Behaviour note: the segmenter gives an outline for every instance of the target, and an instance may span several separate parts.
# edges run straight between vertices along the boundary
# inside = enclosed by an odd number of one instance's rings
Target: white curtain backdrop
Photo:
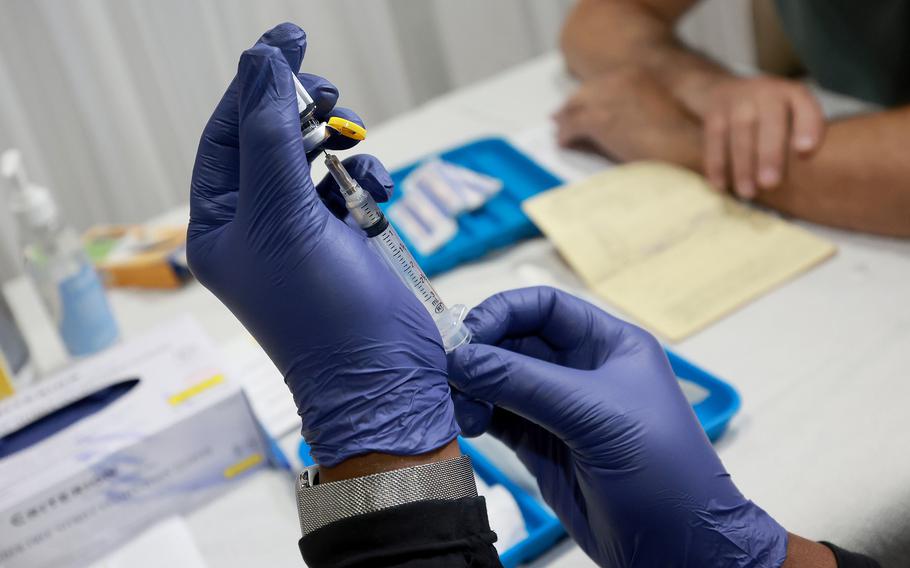
[[[357,109],[370,127],[449,90],[489,76],[556,46],[559,29],[572,0],[0,0],[0,149],[20,147],[32,178],[52,188],[68,220],[81,230],[96,222],[139,222],[185,201],[198,137],[210,113],[233,74],[239,54],[264,31],[283,20],[297,22],[307,30],[310,43],[303,69],[329,77],[342,90],[341,104]],[[748,60],[752,51],[742,41],[749,31],[742,1],[711,0],[685,27],[685,35],[714,53]],[[14,247],[5,196],[0,202],[0,281],[14,273]]]

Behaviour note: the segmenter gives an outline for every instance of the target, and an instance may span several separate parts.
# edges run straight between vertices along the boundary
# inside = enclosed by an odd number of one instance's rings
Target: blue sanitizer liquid
[[[32,277],[70,355],[83,356],[95,353],[113,344],[119,338],[119,329],[108,302],[104,286],[76,236],[68,229],[52,230],[31,242],[25,249],[25,258],[28,271]]]
[[[104,349],[116,341],[119,335],[119,330],[108,303],[105,290],[97,273],[91,264],[85,262],[77,273],[59,282],[58,287],[61,311],[59,323],[59,331],[69,353],[74,356],[88,355]]]

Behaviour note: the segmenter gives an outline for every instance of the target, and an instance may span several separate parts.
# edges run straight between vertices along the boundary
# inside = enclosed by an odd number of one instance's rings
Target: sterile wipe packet
[[[388,207],[387,215],[422,256],[432,254],[452,239],[459,232],[455,218],[462,213],[480,208],[493,196],[502,189],[502,181],[434,157],[410,172],[402,183],[402,197]]]
[[[406,194],[390,205],[386,212],[387,216],[406,237],[419,253],[426,256],[436,251],[454,237],[458,230],[456,222],[451,218],[445,215],[436,205],[421,194]]]
[[[463,212],[476,210],[502,188],[502,181],[437,158],[427,161],[408,175],[402,184],[405,194],[423,194],[436,203],[449,217],[454,217]]]
[[[437,166],[444,177],[454,184],[458,181],[458,188],[465,193],[470,193],[479,194],[482,199],[477,207],[485,203],[502,189],[503,183],[498,179],[445,161],[439,160]],[[468,210],[473,210],[470,206]]]
[[[500,555],[529,536],[519,507],[511,493],[501,484],[488,485],[475,473],[475,480],[479,495],[485,497],[490,527],[497,534],[497,542],[493,544]]]
[[[436,202],[443,211],[452,218],[465,211],[473,211],[482,206],[491,197],[502,189],[502,181],[437,158],[424,163],[408,175],[402,185],[405,193],[422,193]]]
[[[441,175],[439,170],[429,164],[421,166],[405,179],[403,183],[405,195],[421,195],[432,201],[446,215],[453,218],[467,209],[469,203],[474,203],[478,200],[472,195],[465,195],[463,191],[458,188],[457,184],[450,184],[448,180]]]

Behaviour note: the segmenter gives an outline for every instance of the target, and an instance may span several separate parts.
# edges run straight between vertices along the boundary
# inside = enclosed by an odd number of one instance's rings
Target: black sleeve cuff
[[[820,542],[832,551],[835,557],[838,568],[881,568],[880,564],[876,561],[868,557],[842,549],[828,542]]]
[[[342,519],[311,532],[299,540],[299,547],[304,560],[310,568],[335,567],[470,567],[502,567],[493,544],[496,540],[496,534],[490,529],[483,497],[468,497],[454,500],[430,500],[420,501]]]

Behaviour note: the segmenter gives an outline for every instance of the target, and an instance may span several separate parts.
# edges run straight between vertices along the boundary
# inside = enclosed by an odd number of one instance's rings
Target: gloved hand
[[[331,467],[352,456],[372,452],[402,455],[421,454],[443,446],[458,434],[446,378],[446,361],[440,336],[428,312],[368,246],[363,232],[344,223],[345,208],[330,176],[314,187],[303,146],[291,73],[299,68],[306,46],[305,32],[293,24],[282,24],[271,30],[241,56],[237,74],[203,132],[192,177],[191,212],[187,249],[191,270],[245,325],[283,374],[302,418],[304,435],[318,464]],[[393,186],[387,171],[372,156],[359,156],[343,161],[350,172],[377,201],[386,201]],[[319,111],[358,120],[351,112],[331,111],[339,94],[333,86],[322,78],[301,74],[301,80],[317,102]],[[346,143],[342,140],[329,140],[329,148]]]
[[[581,300],[551,288],[529,288],[497,294],[473,309],[465,321],[474,334],[473,343],[450,354],[450,382],[462,392],[456,402],[456,415],[479,429],[486,428],[513,450],[536,478],[543,496],[584,551],[602,566],[669,566],[780,567],[786,556],[787,532],[737,490],[698,423],[658,342],[645,331],[615,318]],[[492,404],[492,414],[464,397],[474,397]]]

